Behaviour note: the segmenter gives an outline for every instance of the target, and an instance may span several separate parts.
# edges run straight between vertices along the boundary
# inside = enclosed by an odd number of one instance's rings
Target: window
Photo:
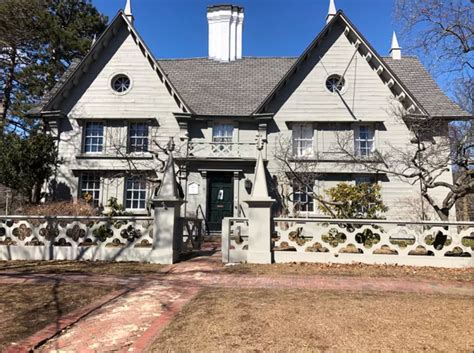
[[[229,124],[217,124],[219,125],[214,125],[213,130],[213,142],[228,143],[232,143],[233,139],[233,132],[234,126]]]
[[[119,75],[114,76],[111,82],[112,89],[117,92],[120,93],[124,93],[129,90],[130,86],[131,86],[131,82],[129,77],[123,74],[119,74]]]
[[[95,173],[84,173],[81,175],[80,188],[80,198],[87,200],[91,200],[91,201],[95,207],[99,207],[100,195],[100,176]]]
[[[306,185],[302,185],[296,182],[295,182],[293,186],[293,203],[295,211],[306,212],[314,212],[314,201],[312,195],[312,191],[310,187]]]
[[[311,156],[313,155],[313,136],[314,130],[312,124],[295,124],[292,129],[293,151],[294,156],[300,157]]]
[[[126,209],[133,209],[142,210],[146,208],[146,180],[142,178],[136,177],[126,177],[126,183],[125,188],[126,186],[125,205]]]
[[[212,142],[213,142],[212,147],[212,151],[213,155],[228,155],[232,154],[233,130],[235,126],[228,124],[217,124],[219,125],[214,125],[213,129]]]
[[[101,153],[103,150],[104,131],[104,127],[103,123],[99,122],[87,122],[84,131],[84,153]]]
[[[148,151],[148,124],[144,122],[137,123],[131,123],[129,126],[129,152],[144,152]]]
[[[373,127],[367,125],[359,126],[356,132],[355,149],[358,156],[366,157],[371,155],[374,150],[374,131]]]
[[[359,175],[355,177],[355,184],[357,185],[366,184],[370,185],[374,185],[378,182],[377,181],[376,177],[372,175]],[[366,206],[364,205],[359,205],[358,208],[358,212],[361,214],[366,214],[369,210],[370,209],[376,205],[372,202],[368,202]]]
[[[332,75],[327,78],[326,83],[326,87],[329,92],[334,93],[338,92],[342,93],[345,87],[345,82],[344,78],[339,75]]]

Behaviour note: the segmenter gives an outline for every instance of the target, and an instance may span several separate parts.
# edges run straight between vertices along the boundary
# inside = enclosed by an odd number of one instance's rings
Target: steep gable
[[[342,74],[347,70],[345,74],[346,82],[351,74],[351,67],[358,67],[354,63],[358,60],[366,63],[378,77],[379,81],[388,87],[396,99],[401,102],[409,113],[427,115],[426,111],[416,98],[406,87],[391,69],[343,14],[340,10],[336,15],[325,27],[294,64],[278,84],[261,104],[254,113],[276,112],[284,102],[303,81],[308,73],[318,64],[326,73],[326,77],[333,73]],[[330,50],[333,45],[344,51],[344,54],[332,55]],[[333,68],[326,65],[338,65],[338,72],[330,72]],[[347,108],[351,108],[346,99],[340,99]],[[357,92],[353,91],[352,104],[355,102]],[[324,56],[329,53],[325,61]],[[356,85],[357,76],[354,76]]]
[[[78,63],[71,65],[51,92],[44,97],[40,105],[31,111],[31,115],[42,115],[57,111],[65,114],[74,108],[75,101],[92,92],[97,93],[94,89],[89,90],[89,86],[105,80],[104,75],[112,71],[126,73],[137,70],[136,63],[143,70],[141,74],[147,76],[150,85],[152,80],[156,81],[155,88],[161,85],[160,91],[164,90],[175,106],[174,110],[185,112],[191,112],[172,84],[166,77],[162,69],[156,61],[147,47],[125,15],[120,11],[93,46],[88,54]],[[145,93],[144,88],[139,84],[139,89],[135,90],[136,94],[130,94],[138,87],[134,83],[144,83],[136,81],[132,76],[133,89],[120,100],[116,99],[115,103],[122,102],[123,108],[128,104],[136,102],[132,97],[140,93]],[[103,84],[102,90],[110,86],[110,84]],[[118,110],[116,105],[112,110]]]

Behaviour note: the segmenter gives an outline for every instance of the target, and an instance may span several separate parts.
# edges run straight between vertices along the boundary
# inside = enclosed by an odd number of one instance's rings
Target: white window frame
[[[357,156],[362,157],[370,157],[375,150],[376,140],[375,127],[370,124],[363,124],[357,126],[355,130],[355,152]],[[361,137],[361,131],[362,127],[363,129],[367,128],[368,137],[364,138]],[[362,144],[366,144],[366,147],[362,148],[361,147]]]
[[[312,123],[299,123],[297,124],[293,124],[292,129],[292,137],[293,155],[296,157],[314,157],[314,127]]]
[[[229,123],[217,123],[212,126],[212,134],[211,138],[213,143],[224,143],[222,144],[232,143],[234,134],[235,127],[233,124]]]
[[[292,198],[293,206],[294,210],[300,213],[310,214],[315,212],[315,202],[314,197],[310,196],[311,191],[308,185],[299,185],[296,181],[293,185],[293,194]],[[307,201],[303,204],[297,204],[302,198]],[[298,197],[299,201],[296,201],[296,195],[300,195]],[[315,185],[313,185],[313,193],[314,191]],[[299,188],[299,186],[303,187],[304,189]],[[297,206],[300,209],[296,209]]]
[[[97,207],[100,205],[101,195],[101,190],[102,182],[100,174],[93,172],[84,172],[80,174],[79,187],[79,199],[83,199],[85,194],[91,194],[94,206]],[[86,186],[83,185],[86,184]]]
[[[129,122],[128,127],[128,153],[141,153],[149,151],[149,140],[150,127],[148,122],[144,121],[138,121],[134,122]],[[144,125],[146,133],[145,135],[132,135],[132,125]],[[132,144],[134,143],[131,142],[134,141],[141,140],[141,144]],[[136,148],[141,146],[143,149]]]
[[[378,179],[376,175],[366,174],[361,174],[359,175],[355,175],[354,178],[354,184],[357,185],[364,184],[362,183],[373,185],[377,185],[378,183]],[[363,214],[367,212],[368,210],[362,208],[358,211]],[[373,203],[369,203],[368,207],[372,207]]]
[[[124,181],[124,205],[126,210],[139,211],[146,210],[148,193],[147,183],[145,178],[131,176],[133,177],[126,177]],[[137,185],[134,183],[143,183],[143,187],[136,188]],[[130,189],[129,187],[129,182],[133,183]],[[134,202],[138,202],[137,206],[134,206]],[[130,197],[128,196],[130,192]]]
[[[83,153],[88,154],[100,154],[104,153],[105,149],[105,135],[106,127],[103,121],[87,121],[84,123],[83,130]],[[88,135],[87,129],[90,124],[94,124],[101,125],[102,127],[102,136],[98,135]],[[97,147],[97,151],[87,151],[88,141],[88,139],[101,139],[101,143],[99,144],[100,143],[91,144],[91,146],[95,146]]]

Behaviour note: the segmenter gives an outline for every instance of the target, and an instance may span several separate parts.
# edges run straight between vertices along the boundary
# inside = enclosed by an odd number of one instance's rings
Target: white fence
[[[55,217],[33,216],[0,216],[0,260],[96,260],[119,261],[133,261],[163,263],[170,263],[172,257],[171,253],[175,247],[179,252],[190,250],[199,249],[202,242],[201,219],[181,218],[176,231],[180,240],[174,246],[172,239],[161,236],[155,226],[155,217],[77,217],[59,216]]]
[[[474,222],[412,222],[379,220],[341,219],[273,218],[270,249],[274,262],[301,262],[344,263],[359,262],[373,264],[391,264],[448,267],[463,267],[474,266]],[[248,225],[253,219],[229,218],[223,222],[223,262],[246,262],[249,249]],[[255,236],[265,236],[263,233]]]

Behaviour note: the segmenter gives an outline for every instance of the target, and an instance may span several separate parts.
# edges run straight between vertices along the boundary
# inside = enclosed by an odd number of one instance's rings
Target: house
[[[31,113],[44,119],[50,131],[58,137],[59,154],[64,161],[51,185],[51,192],[58,198],[79,198],[88,194],[97,205],[105,205],[110,197],[117,197],[130,213],[146,213],[148,201],[160,176],[160,169],[166,153],[174,153],[179,168],[178,179],[186,201],[182,207],[182,215],[205,216],[211,231],[220,231],[222,217],[246,215],[247,206],[244,202],[250,194],[257,155],[262,152],[272,193],[290,195],[288,207],[308,216],[320,216],[317,205],[297,183],[289,183],[281,177],[281,165],[274,156],[286,140],[294,155],[318,161],[314,174],[314,186],[319,192],[342,181],[381,183],[382,196],[389,209],[386,218],[402,218],[414,212],[401,200],[408,197],[420,200],[419,185],[411,185],[392,176],[376,173],[344,157],[335,145],[339,131],[349,135],[357,155],[369,158],[375,150],[383,150],[387,144],[401,148],[410,143],[410,131],[406,122],[396,116],[395,109],[426,119],[464,119],[470,116],[445,96],[416,57],[404,57],[394,34],[390,56],[381,57],[342,11],[337,11],[331,0],[326,25],[299,57],[247,57],[242,54],[243,7],[229,5],[208,6],[209,57],[169,60],[155,58],[135,28],[130,0],[124,9],[119,12],[82,60],[71,65],[57,85]],[[445,172],[444,179],[451,180],[451,172]]]

